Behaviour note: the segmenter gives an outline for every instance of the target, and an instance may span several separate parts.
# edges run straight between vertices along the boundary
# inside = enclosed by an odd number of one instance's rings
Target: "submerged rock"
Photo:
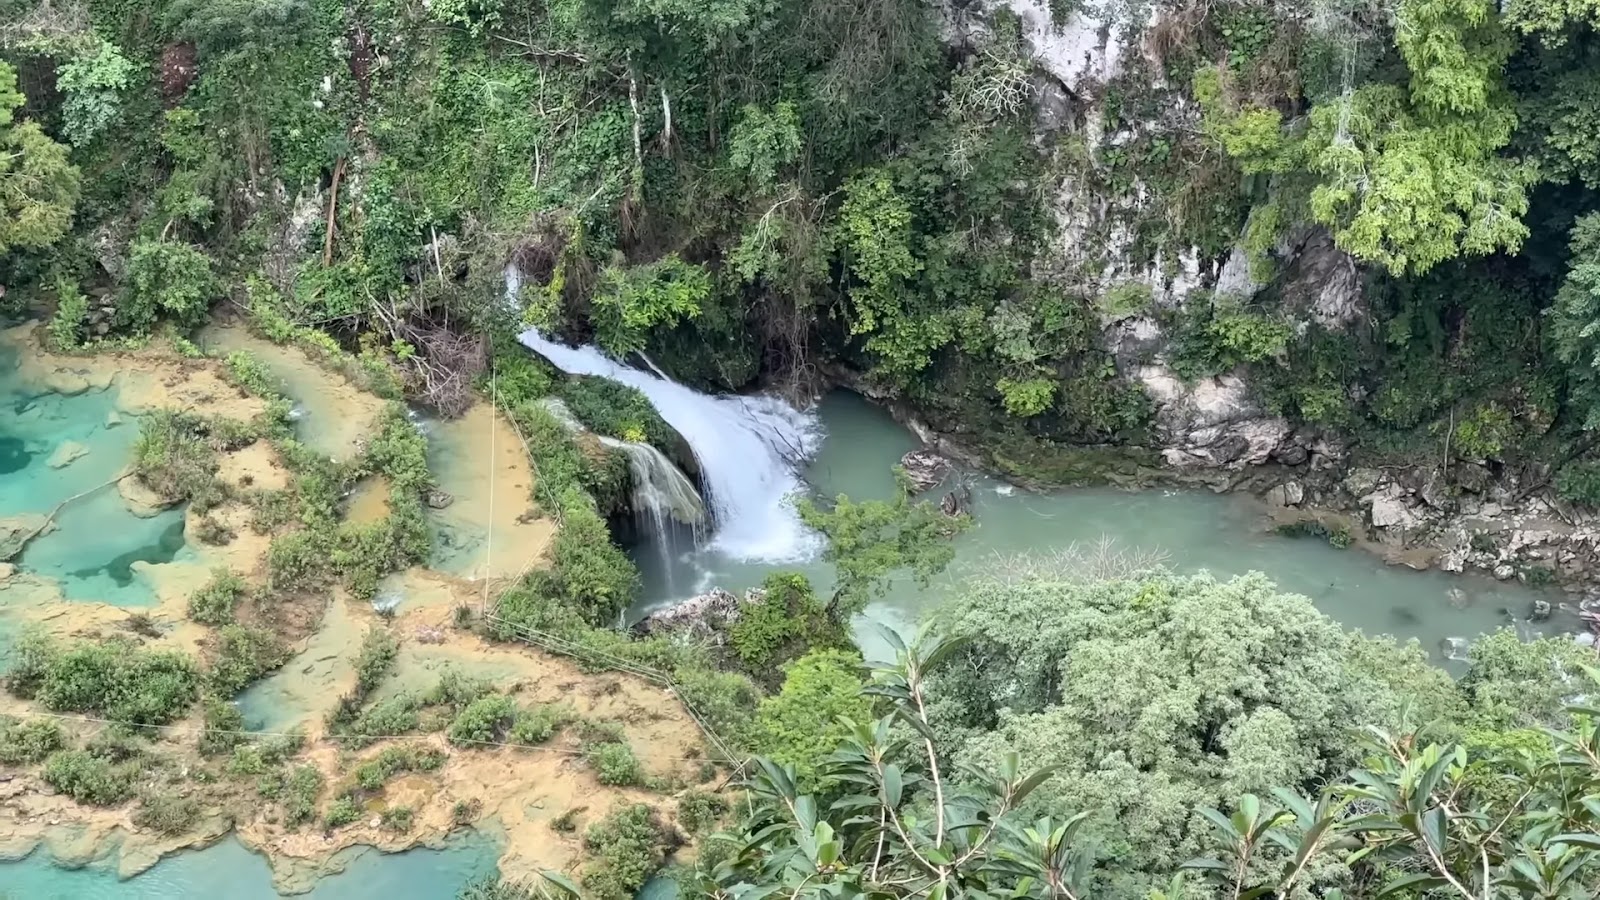
[[[82,444],[74,441],[66,441],[59,445],[49,458],[46,464],[53,469],[61,469],[67,467],[80,458],[88,454],[88,448]]]
[[[919,492],[929,489],[944,479],[951,469],[949,461],[929,450],[916,450],[906,453],[901,459],[901,464],[914,488]]]

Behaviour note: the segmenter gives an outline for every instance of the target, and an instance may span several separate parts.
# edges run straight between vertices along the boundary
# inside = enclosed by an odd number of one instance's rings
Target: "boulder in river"
[[[435,510],[440,510],[448,507],[453,503],[455,498],[450,492],[435,488],[429,491],[426,496],[425,500],[428,507]]]
[[[932,451],[924,450],[915,450],[905,454],[901,460],[901,464],[915,490],[919,492],[927,490],[942,481],[950,471],[951,465],[947,460]]]

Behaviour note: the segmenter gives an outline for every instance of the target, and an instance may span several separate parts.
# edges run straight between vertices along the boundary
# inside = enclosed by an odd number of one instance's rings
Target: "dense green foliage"
[[[11,765],[39,762],[65,745],[65,738],[58,723],[48,719],[40,718],[21,720],[9,717],[0,717],[0,762]]]
[[[655,812],[647,805],[635,804],[616,808],[587,830],[583,838],[585,848],[594,858],[582,875],[584,895],[599,900],[626,900],[633,897],[660,865],[664,853],[669,849],[670,832],[657,820]]]
[[[780,692],[762,700],[752,731],[752,747],[754,751],[780,765],[793,767],[799,784],[809,786],[829,753],[845,736],[847,729],[843,721],[865,721],[869,716],[872,704],[861,694],[865,683],[863,663],[856,654],[839,650],[820,650],[801,657],[788,665]]]
[[[1483,640],[1459,686],[1429,664],[1419,649],[1343,633],[1301,598],[1276,593],[1258,575],[1233,580],[1116,573],[1108,580],[1037,570],[1010,581],[977,583],[937,623],[954,637],[897,646],[898,662],[877,672],[832,736],[833,753],[810,753],[811,773],[762,759],[749,783],[753,808],[731,836],[713,838],[692,879],[697,895],[735,899],[777,889],[787,896],[1104,897],[1143,900],[1245,896],[1379,897],[1411,886],[1419,897],[1589,897],[1600,882],[1593,774],[1600,766],[1591,709],[1562,710],[1565,700],[1586,691],[1579,650],[1564,640],[1523,644],[1507,633]]]
[[[925,585],[951,562],[955,551],[950,539],[971,524],[968,516],[947,517],[928,501],[914,501],[904,492],[891,501],[869,500],[856,502],[841,494],[827,508],[805,497],[796,501],[801,520],[827,537],[828,545],[823,557],[835,566],[838,580],[827,610],[838,620],[843,622],[888,588],[896,572],[907,569],[919,584]]]
[[[142,650],[129,641],[63,644],[30,634],[18,642],[5,684],[17,696],[33,699],[49,710],[99,715],[120,722],[139,724],[163,724],[185,715],[198,697],[201,677],[192,659],[174,652]]]

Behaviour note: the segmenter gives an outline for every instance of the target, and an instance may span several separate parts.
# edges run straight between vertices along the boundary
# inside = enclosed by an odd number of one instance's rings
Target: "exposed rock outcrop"
[[[148,486],[137,476],[130,475],[117,481],[118,490],[126,507],[132,514],[140,518],[151,518],[174,505]]]
[[[1261,465],[1290,440],[1291,427],[1285,418],[1266,414],[1253,398],[1245,381],[1236,375],[1224,375],[1186,383],[1163,364],[1141,365],[1135,374],[1157,406],[1156,423],[1165,461],[1173,467]]]
[[[901,464],[916,492],[925,491],[940,483],[949,474],[951,467],[949,461],[929,450],[914,450],[905,454],[901,459]]]
[[[0,562],[9,560],[19,554],[27,543],[46,528],[49,520],[43,514],[22,514],[16,516],[0,518]]]
[[[635,633],[646,636],[666,634],[683,634],[719,647],[726,643],[729,630],[739,619],[743,606],[765,602],[767,594],[764,590],[756,588],[746,591],[743,597],[720,588],[713,588],[707,592],[651,613],[633,627]]]

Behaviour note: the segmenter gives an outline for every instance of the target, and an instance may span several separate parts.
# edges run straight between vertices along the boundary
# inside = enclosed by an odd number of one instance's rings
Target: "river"
[[[1418,639],[1448,666],[1464,640],[1524,614],[1541,592],[1517,584],[1390,567],[1363,551],[1336,549],[1323,540],[1277,536],[1250,499],[1192,491],[1077,489],[1037,495],[974,473],[969,476],[975,527],[957,539],[955,563],[927,590],[903,581],[870,607],[862,620],[904,628],[952,595],[962,576],[1022,553],[1047,553],[1076,543],[1087,548],[1106,538],[1129,550],[1157,553],[1175,570],[1208,569],[1222,576],[1258,569],[1351,628]],[[613,366],[604,373],[640,386],[695,447],[714,493],[708,501],[724,525],[701,549],[664,554],[651,547],[635,548],[647,590],[635,615],[714,585],[734,589],[755,585],[773,571],[799,568],[825,588],[832,575],[818,559],[820,541],[799,524],[785,498],[797,489],[862,498],[892,496],[892,466],[916,441],[880,409],[847,392],[834,392],[805,415],[784,409],[774,401],[705,397],[654,376]],[[127,459],[138,422],[118,420],[116,387],[99,386],[67,395],[17,381],[14,356],[0,359],[0,515],[44,511],[74,492],[106,479]],[[147,587],[129,574],[134,559],[161,560],[187,551],[170,526],[182,516],[140,520],[126,514],[113,488],[80,515],[62,516],[59,530],[36,543],[20,561],[22,570],[61,578],[68,600],[91,596],[133,606],[149,602]],[[266,862],[229,839],[209,849],[177,855],[132,880],[120,881],[106,867],[61,868],[42,852],[0,866],[0,898],[274,897]],[[496,855],[493,837],[471,834],[442,849],[385,856],[372,852],[351,854],[346,872],[324,879],[310,896],[351,900],[378,896],[400,900],[446,899],[471,878],[492,871]],[[436,435],[434,460],[442,482],[469,499],[476,490],[461,466],[471,465],[485,432],[467,429],[455,447],[448,434]],[[71,439],[88,452],[64,467],[49,465],[54,448]],[[336,418],[311,404],[302,430]],[[470,569],[473,547],[462,545],[445,555]],[[262,691],[260,717],[285,701]],[[577,352],[567,364],[597,366],[591,354]],[[870,651],[872,629],[860,628]],[[791,463],[804,456],[797,478]]]
[[[974,528],[956,538],[956,557],[949,570],[926,589],[904,578],[867,609],[862,625],[877,621],[904,631],[934,606],[949,599],[963,577],[1026,553],[1036,557],[1073,546],[1088,552],[1105,540],[1122,550],[1159,558],[1164,566],[1182,572],[1206,569],[1222,577],[1257,570],[1273,578],[1282,589],[1306,595],[1326,614],[1353,629],[1419,640],[1439,662],[1457,670],[1464,640],[1525,617],[1536,598],[1560,601],[1560,594],[1517,583],[1392,566],[1359,549],[1340,549],[1319,538],[1282,536],[1271,527],[1261,506],[1251,498],[1196,490],[1081,488],[1037,494],[979,474],[970,474]],[[822,436],[817,453],[805,467],[806,482],[820,495],[848,494],[854,499],[891,497],[896,489],[891,467],[919,442],[882,409],[847,391],[826,394],[815,411]],[[814,558],[795,561],[732,557],[714,544],[706,549],[665,558],[652,548],[635,548],[647,589],[635,616],[712,586],[738,590],[759,584],[768,574],[783,569],[799,570],[824,587],[832,580],[829,568]],[[865,647],[874,649],[873,628],[857,628]]]

